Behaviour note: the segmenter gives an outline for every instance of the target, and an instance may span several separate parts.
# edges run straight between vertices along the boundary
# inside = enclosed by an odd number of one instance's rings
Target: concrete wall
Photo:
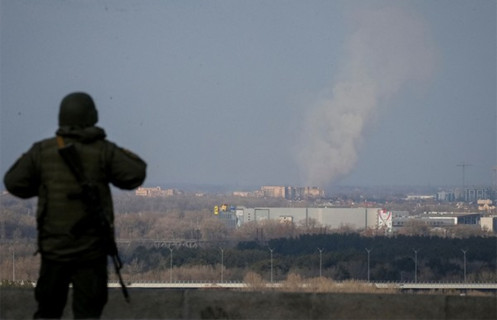
[[[103,319],[286,319],[434,319],[497,319],[497,296],[455,296],[412,294],[328,294],[238,291],[218,290],[178,290],[156,289],[130,289],[131,305],[125,302],[119,289],[110,289],[110,298],[103,315]],[[12,289],[0,288],[0,319],[31,319],[36,306],[33,297],[33,289]],[[71,318],[70,299],[63,318]]]

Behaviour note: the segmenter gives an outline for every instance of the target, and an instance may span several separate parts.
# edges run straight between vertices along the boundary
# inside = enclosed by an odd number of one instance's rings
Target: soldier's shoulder
[[[139,160],[141,160],[141,159],[137,154],[126,148],[121,147],[117,147],[121,150],[121,152],[128,157]]]
[[[56,138],[54,137],[50,137],[52,138],[47,138],[39,140],[33,143],[29,151],[27,152],[36,152],[42,149],[43,148],[52,147],[57,145]]]
[[[125,156],[128,157],[135,159],[141,160],[141,159],[137,154],[130,150],[126,148],[122,147],[111,141],[107,140],[104,142],[111,146],[111,148],[113,148],[119,151],[119,153],[120,153]]]
[[[55,137],[50,137],[39,140],[33,143],[33,146],[39,146],[51,144],[56,144],[56,137],[54,136]]]

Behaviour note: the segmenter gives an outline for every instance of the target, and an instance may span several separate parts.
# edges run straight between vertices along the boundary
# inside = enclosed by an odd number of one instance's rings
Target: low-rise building
[[[178,194],[178,192],[174,189],[167,189],[163,190],[161,187],[157,186],[158,187],[139,187],[139,188],[135,190],[135,195],[139,196],[150,197],[159,197],[172,196]]]
[[[493,215],[491,216],[486,216],[482,217],[481,216],[480,223],[482,230],[493,233],[497,233],[497,215]]]
[[[496,208],[494,204],[493,206],[493,201],[489,199],[479,199],[477,202],[479,211],[488,211],[486,212],[494,211]]]

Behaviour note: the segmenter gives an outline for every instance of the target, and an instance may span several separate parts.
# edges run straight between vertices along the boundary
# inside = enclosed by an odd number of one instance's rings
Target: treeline
[[[367,280],[369,275],[371,281],[415,281],[417,272],[417,281],[464,281],[464,263],[466,263],[466,281],[497,281],[497,238],[472,237],[464,239],[452,239],[436,237],[407,236],[387,237],[378,236],[368,237],[350,234],[327,234],[303,235],[293,238],[272,239],[264,243],[257,241],[240,242],[232,247],[211,246],[199,248],[160,248],[140,246],[125,253],[124,258],[128,265],[136,266],[134,272],[145,274],[162,274],[163,280],[190,280],[192,276],[181,273],[181,268],[191,269],[196,266],[202,266],[211,270],[213,279],[196,279],[200,280],[218,280],[222,268],[224,272],[224,280],[241,280],[246,272],[254,272],[269,280],[272,272],[274,280],[284,280],[292,273],[308,279],[321,276],[337,280]]]

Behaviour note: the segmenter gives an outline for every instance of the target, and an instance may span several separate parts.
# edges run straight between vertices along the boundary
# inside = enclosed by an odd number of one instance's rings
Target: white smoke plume
[[[314,186],[324,186],[332,184],[352,171],[356,164],[359,150],[364,139],[365,128],[375,121],[378,112],[388,99],[402,88],[407,83],[426,80],[430,77],[434,62],[433,48],[424,22],[418,19],[408,12],[396,7],[388,7],[380,9],[365,10],[355,15],[354,30],[346,43],[346,57],[331,89],[330,97],[316,104],[306,119],[299,146],[298,159],[305,183]]]

